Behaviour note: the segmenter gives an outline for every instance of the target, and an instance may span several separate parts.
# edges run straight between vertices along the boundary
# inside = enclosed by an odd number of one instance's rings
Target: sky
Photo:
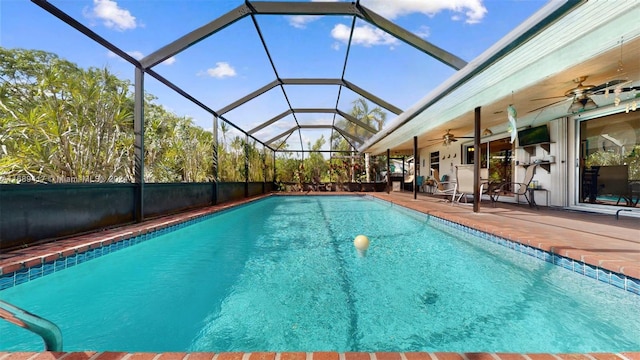
[[[362,20],[357,19],[346,68],[347,44],[353,17],[337,16],[302,16],[258,15],[256,20],[273,61],[272,66],[251,17],[246,17],[155,66],[153,70],[178,86],[215,111],[222,108],[278,78],[341,78],[343,70],[345,79],[405,111],[454,74],[455,70]],[[478,56],[546,4],[544,0],[360,0],[361,4],[427,41],[469,62]],[[135,58],[140,59],[243,4],[243,0],[50,0],[49,2]],[[0,5],[0,47],[35,49],[52,52],[83,67],[106,67],[121,78],[133,80],[134,67],[28,0],[1,0]],[[222,116],[247,131],[287,110],[290,103],[293,108],[337,108],[348,113],[359,95],[343,88],[338,102],[338,87],[330,85],[287,85],[282,89],[277,87]],[[156,102],[178,115],[192,118],[195,124],[206,129],[212,128],[212,115],[184,98],[151,77],[145,76],[145,91],[157,97]],[[333,124],[334,114],[296,114],[287,116],[254,135],[263,142],[295,126],[295,119],[301,124]],[[329,130],[305,130],[288,138],[289,149],[299,149],[321,137],[329,138]],[[387,123],[391,123],[396,114],[387,112]]]

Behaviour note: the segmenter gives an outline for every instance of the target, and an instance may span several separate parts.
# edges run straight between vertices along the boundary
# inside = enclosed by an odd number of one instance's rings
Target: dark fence
[[[25,247],[38,242],[135,222],[135,184],[72,184],[0,184],[0,249]],[[145,184],[143,196],[144,218],[151,218],[196,208],[238,200],[272,191],[275,187],[270,183],[189,183]]]
[[[222,203],[239,200],[245,198],[246,194],[246,182],[227,182],[218,184],[217,203]]]
[[[215,189],[216,183],[151,183],[144,186],[144,210],[145,218],[149,218],[194,208],[208,206],[216,203]]]
[[[261,194],[265,191],[264,183],[249,183],[248,186],[248,196],[255,196]]]
[[[134,214],[135,184],[29,184],[9,185],[1,184],[0,189],[0,249],[24,246],[49,238],[61,237],[116,225],[134,222]]]

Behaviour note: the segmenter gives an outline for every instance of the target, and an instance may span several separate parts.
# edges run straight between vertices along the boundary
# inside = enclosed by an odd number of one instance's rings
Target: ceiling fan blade
[[[640,86],[631,86],[627,87],[623,87],[620,89],[622,93],[626,92],[635,91],[633,90],[637,91],[640,90]],[[606,88],[595,92],[591,92],[592,95],[604,95],[606,91]],[[609,88],[609,93],[613,95],[614,91],[617,87],[611,87],[613,88]]]
[[[574,99],[565,98],[565,99],[548,104],[529,111],[526,113],[530,113],[538,111],[561,103],[566,102]]]
[[[600,92],[604,95],[604,91],[608,88],[613,89],[619,85],[619,84],[623,84],[622,86],[627,85],[622,83],[631,83],[633,82],[629,80],[615,79],[617,80],[612,80],[599,85],[589,90],[589,93],[594,94]]]
[[[566,98],[565,94],[560,96],[546,97],[542,98],[538,98],[530,99],[530,101],[547,100],[561,98]]]

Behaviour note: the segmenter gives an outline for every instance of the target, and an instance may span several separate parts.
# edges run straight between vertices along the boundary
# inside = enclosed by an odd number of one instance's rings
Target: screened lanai
[[[3,247],[150,218],[181,210],[277,190],[276,182],[286,175],[296,182],[361,182],[354,172],[367,166],[356,149],[451,74],[509,30],[508,26],[475,41],[472,27],[484,14],[484,6],[390,7],[379,1],[325,2],[216,1],[211,3],[174,1],[150,2],[128,1],[48,1],[37,0],[2,3],[3,85],[3,117],[10,125],[3,141],[2,205],[22,204],[32,221],[17,213],[3,216]],[[61,206],[87,215],[64,224],[50,221]],[[513,25],[540,7],[534,4],[516,12]],[[466,46],[470,39],[480,45],[471,52]],[[29,114],[41,114],[33,118],[35,126],[29,125]],[[19,64],[34,64],[31,73]],[[11,232],[12,224],[26,224]],[[375,171],[383,171],[384,164],[379,162]],[[35,94],[31,100],[17,94]],[[443,14],[428,24],[428,17]],[[320,171],[303,173],[303,167]]]
[[[639,9],[636,3],[610,6],[605,2],[491,2],[285,1],[150,2],[101,0],[83,1],[31,1],[2,2],[3,117],[6,131],[3,138],[1,183],[5,204],[21,203],[47,220],[56,200],[85,213],[85,206],[111,205],[91,215],[91,229],[278,190],[278,182],[380,182],[390,157],[410,158],[414,173],[428,178],[430,169],[438,166],[441,173],[453,176],[454,164],[472,163],[474,109],[481,106],[484,141],[503,141],[508,134],[507,106],[512,103],[518,110],[518,129],[563,119],[553,136],[562,138],[572,131],[567,126],[569,105],[581,101],[570,91],[578,85],[574,80],[586,75],[585,84],[603,92],[589,94],[603,110],[615,101],[603,93],[619,85],[624,96],[621,106],[631,105],[638,73],[638,30],[632,19]],[[539,180],[552,191],[551,201],[559,204],[567,198],[554,184],[568,175],[561,167],[572,153],[555,144],[549,147],[558,159]],[[21,195],[28,185],[32,194],[46,192],[57,200]],[[44,230],[38,237],[59,236],[61,229]],[[15,213],[2,227],[26,220]],[[375,174],[368,179],[354,174],[364,168]],[[511,165],[515,181],[520,169],[514,155]],[[348,167],[348,176],[338,178],[339,166]],[[387,159],[366,161],[365,152]],[[535,154],[520,156],[520,163],[528,163]],[[28,226],[10,239],[28,235]]]

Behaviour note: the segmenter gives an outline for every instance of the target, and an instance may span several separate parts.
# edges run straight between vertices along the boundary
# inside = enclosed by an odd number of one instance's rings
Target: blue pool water
[[[65,350],[178,351],[319,351],[371,351],[612,352],[640,350],[640,296],[597,281],[470,235],[458,237],[443,225],[432,226],[427,216],[364,197],[300,197],[273,197],[215,215],[209,219],[116,252],[0,292],[0,298],[55,322],[62,330]],[[0,322],[0,350],[43,350],[40,338],[5,322]],[[359,257],[351,244],[357,234],[367,234],[372,242],[366,257]]]

